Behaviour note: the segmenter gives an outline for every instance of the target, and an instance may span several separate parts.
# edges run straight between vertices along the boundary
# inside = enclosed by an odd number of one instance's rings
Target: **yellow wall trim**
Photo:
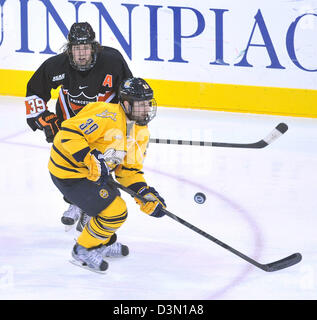
[[[154,91],[157,102],[159,106],[212,110],[221,111],[266,114],[317,118],[317,90],[267,87],[224,84],[176,81],[147,79]],[[27,83],[34,71],[27,71],[0,69],[0,95],[25,96]],[[52,91],[52,98],[57,98],[58,93],[58,89]]]
[[[162,105],[172,107],[193,108],[222,111],[252,113],[291,116],[310,117],[317,118],[317,90],[283,88],[222,84],[187,82],[174,81],[152,80],[148,80],[154,90],[158,105]]]

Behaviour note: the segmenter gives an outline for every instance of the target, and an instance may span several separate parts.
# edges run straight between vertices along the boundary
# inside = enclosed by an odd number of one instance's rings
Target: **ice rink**
[[[157,116],[150,124],[151,138],[164,138],[246,143],[255,142],[265,137],[279,122],[285,122],[290,129],[272,144],[262,149],[244,149],[150,144],[144,170],[147,181],[157,189],[166,200],[168,210],[243,253],[262,263],[269,263],[299,251],[304,259],[298,264],[286,269],[271,273],[262,271],[209,240],[168,217],[160,219],[152,218],[141,212],[130,196],[121,194],[128,204],[129,217],[118,233],[118,240],[130,247],[129,257],[108,259],[109,269],[102,275],[76,267],[69,262],[76,232],[66,233],[60,219],[67,206],[51,180],[47,169],[50,147],[41,131],[34,132],[26,125],[24,98],[4,97],[0,98],[0,136],[1,150],[0,189],[2,209],[0,221],[0,299],[63,299],[158,300],[241,300],[259,299],[290,300],[317,299],[317,119],[231,113],[164,108],[159,108]],[[196,192],[204,192],[207,198],[204,204],[195,203],[193,197]],[[50,110],[54,112],[54,101],[50,101]]]

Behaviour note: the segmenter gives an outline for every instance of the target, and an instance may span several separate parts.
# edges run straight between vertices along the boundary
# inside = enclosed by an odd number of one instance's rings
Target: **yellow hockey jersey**
[[[149,140],[149,131],[147,126],[139,126],[128,120],[124,111],[120,105],[102,102],[95,102],[87,105],[75,116],[64,121],[60,130],[55,137],[53,142],[48,166],[50,173],[58,178],[62,179],[85,178],[88,174],[88,169],[84,164],[83,160],[89,151],[95,148],[103,153],[108,166],[114,171],[118,182],[125,186],[129,186],[135,183],[142,182],[146,183],[142,171],[144,159]]]

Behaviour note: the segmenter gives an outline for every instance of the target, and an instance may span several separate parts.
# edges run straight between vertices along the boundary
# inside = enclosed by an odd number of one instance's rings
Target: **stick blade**
[[[298,263],[302,260],[302,255],[299,253],[295,253],[287,257],[269,264],[263,265],[263,270],[268,272],[272,272],[277,271],[282,269],[287,268]]]
[[[288,126],[284,123],[279,123],[269,135],[262,140],[267,144],[265,145],[268,145],[270,144],[282,135],[288,130]]]
[[[283,123],[281,123],[277,125],[276,128],[276,129],[282,133],[283,135],[288,129],[288,128],[287,124]]]

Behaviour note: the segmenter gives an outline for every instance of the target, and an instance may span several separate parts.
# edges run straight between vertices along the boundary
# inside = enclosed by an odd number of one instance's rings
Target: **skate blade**
[[[93,272],[101,274],[105,274],[107,270],[103,271],[98,270],[94,269],[91,268],[86,265],[84,265],[80,262],[74,259],[70,259],[69,262],[72,264],[82,268],[90,271]]]
[[[65,225],[65,232],[69,232],[74,226],[74,224],[72,225]]]

